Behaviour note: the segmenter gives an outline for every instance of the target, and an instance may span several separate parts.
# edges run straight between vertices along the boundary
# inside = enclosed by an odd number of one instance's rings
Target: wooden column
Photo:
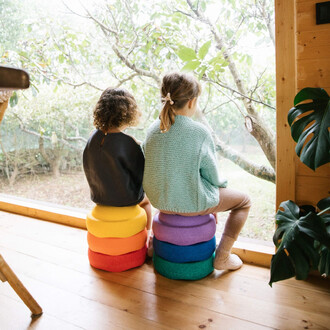
[[[276,43],[276,87],[277,129],[277,150],[276,173],[276,210],[282,201],[290,199],[295,201],[295,157],[294,144],[291,137],[290,128],[287,122],[287,114],[289,110],[293,105],[293,100],[296,93],[296,23],[295,1],[291,0],[275,0],[275,21]]]

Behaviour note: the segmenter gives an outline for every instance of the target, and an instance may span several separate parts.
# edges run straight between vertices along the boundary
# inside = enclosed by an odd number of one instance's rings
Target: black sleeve
[[[132,138],[132,143],[130,143],[129,149],[127,155],[126,163],[126,167],[129,172],[130,176],[136,187],[137,188],[142,187],[143,174],[144,170],[144,156],[141,148]]]

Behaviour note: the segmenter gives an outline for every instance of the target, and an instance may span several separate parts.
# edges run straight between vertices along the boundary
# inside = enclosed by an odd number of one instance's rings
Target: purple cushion
[[[211,214],[204,216],[197,216],[191,217],[176,215],[170,215],[161,213],[154,215],[153,226],[153,231],[155,236],[158,240],[181,246],[191,245],[211,240],[215,234],[216,230],[216,224],[214,216]]]
[[[157,214],[156,213],[155,217],[158,217],[159,220],[165,224],[169,226],[178,227],[188,227],[201,225],[206,223],[214,219],[214,218],[213,214],[210,214],[198,216],[183,216],[175,214],[166,214],[161,212]]]

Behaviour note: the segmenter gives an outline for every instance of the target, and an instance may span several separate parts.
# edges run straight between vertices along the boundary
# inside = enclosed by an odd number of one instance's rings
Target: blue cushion
[[[216,247],[216,240],[215,235],[211,240],[204,242],[186,246],[175,245],[170,243],[158,240],[154,235],[153,240],[153,245],[155,253],[159,256],[168,261],[176,263],[180,263],[201,261],[210,258],[214,252]]]

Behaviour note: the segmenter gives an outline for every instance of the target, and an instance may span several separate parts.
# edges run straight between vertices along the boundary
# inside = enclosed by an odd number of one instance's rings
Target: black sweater
[[[85,173],[90,189],[92,201],[97,204],[118,207],[135,205],[141,202],[144,198],[144,194],[142,184],[144,165],[144,156],[140,147],[133,138],[123,133],[108,133],[106,136],[101,130],[96,130],[90,137],[84,150],[83,157],[83,164]]]

